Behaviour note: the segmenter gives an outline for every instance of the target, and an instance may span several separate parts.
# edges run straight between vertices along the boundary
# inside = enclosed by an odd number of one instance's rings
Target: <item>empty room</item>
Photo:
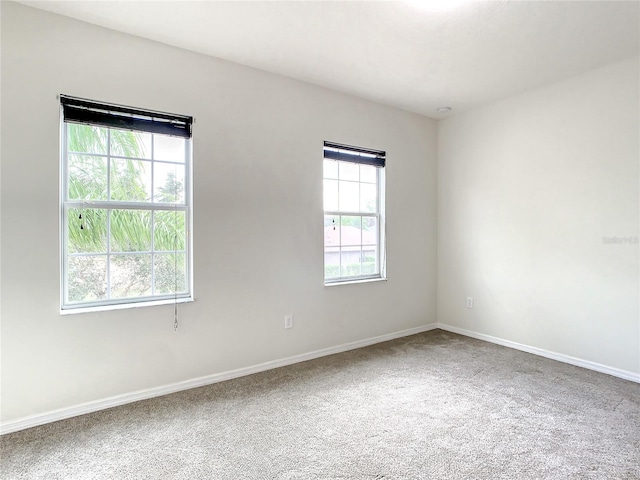
[[[640,1],[173,1],[1,1],[0,478],[5,479],[640,479]]]

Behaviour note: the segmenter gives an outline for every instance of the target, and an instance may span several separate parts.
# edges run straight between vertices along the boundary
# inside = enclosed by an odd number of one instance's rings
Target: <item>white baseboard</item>
[[[611,367],[594,362],[589,361],[563,354],[534,347],[476,332],[441,323],[437,323],[437,328],[462,335],[519,350],[551,359],[592,370],[635,382],[640,383],[640,374],[624,370]]]
[[[197,378],[162,386],[110,397],[101,400],[89,402],[40,414],[29,416],[6,422],[0,425],[0,435],[6,434],[49,423],[122,405],[224,381],[289,365],[351,350],[440,328],[443,330],[515,349],[610,375],[635,382],[640,383],[640,374],[600,364],[503,339],[440,323],[433,323],[422,326],[331,347],[238,369]]]
[[[6,434],[49,423],[106,409],[142,400],[148,399],[220,382],[231,379],[277,368],[330,355],[360,348],[387,341],[424,332],[438,328],[436,323],[421,326],[318,350],[234,370],[206,376],[162,386],[110,397],[101,400],[89,402],[40,414],[29,416],[6,422],[0,425],[0,435]]]

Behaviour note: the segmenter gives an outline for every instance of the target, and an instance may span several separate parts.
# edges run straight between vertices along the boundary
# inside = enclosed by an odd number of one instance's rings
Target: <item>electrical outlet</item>
[[[284,328],[287,329],[293,328],[293,315],[285,315],[285,321]]]
[[[474,301],[473,297],[467,297],[466,300],[466,307],[472,309],[474,305]]]

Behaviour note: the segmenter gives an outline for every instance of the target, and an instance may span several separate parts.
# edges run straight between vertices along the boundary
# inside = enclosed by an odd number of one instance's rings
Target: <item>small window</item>
[[[61,96],[62,122],[61,149],[61,310],[190,299],[192,294],[190,225],[191,221],[191,117],[150,111]]]
[[[323,194],[324,200],[324,278],[325,284],[383,278],[385,269],[384,230],[384,180],[385,152],[327,142],[324,142]]]

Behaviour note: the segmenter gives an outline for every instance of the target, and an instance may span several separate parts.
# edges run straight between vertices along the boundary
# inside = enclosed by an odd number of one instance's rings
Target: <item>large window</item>
[[[385,152],[333,143],[324,142],[324,274],[325,284],[380,278],[384,277],[385,264],[384,237],[384,180]]]
[[[191,221],[191,117],[161,113],[101,103],[61,95],[62,116],[61,193],[61,310],[168,301],[192,298],[190,235]]]

